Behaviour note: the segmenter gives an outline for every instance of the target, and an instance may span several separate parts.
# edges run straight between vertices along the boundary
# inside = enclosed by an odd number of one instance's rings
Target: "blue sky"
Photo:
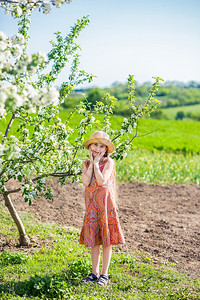
[[[93,0],[72,0],[71,4],[65,4],[60,9],[54,7],[50,15],[44,15],[36,11],[32,16],[30,35],[31,36],[29,52],[48,52],[50,48],[49,40],[54,39],[53,33],[58,30],[63,34],[67,34],[75,21],[85,15],[89,15],[90,22],[89,26],[85,28],[78,40],[81,45],[82,50],[81,55],[81,68],[97,76],[89,86],[96,86],[103,87],[111,85],[114,81],[125,82],[129,74],[134,74],[136,79],[139,83],[152,80],[152,76],[159,76],[166,80],[176,80],[186,82],[192,80],[200,81],[200,19],[199,15],[200,9],[200,0],[194,0],[106,0],[97,1]],[[7,15],[1,9],[0,16],[0,30],[10,35],[15,34],[17,28],[16,24],[17,22]],[[65,79],[65,73],[63,73],[60,80],[61,81]]]

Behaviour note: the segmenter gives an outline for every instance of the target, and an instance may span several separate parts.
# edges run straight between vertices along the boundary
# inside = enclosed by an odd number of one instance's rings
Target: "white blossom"
[[[91,122],[94,122],[95,121],[95,117],[93,115],[91,118]]]
[[[49,138],[45,138],[44,141],[44,143],[49,143],[50,141],[50,139]]]
[[[32,114],[36,113],[36,108],[34,107],[29,107],[27,111],[29,112],[27,113],[34,113]]]
[[[30,154],[33,154],[33,149],[29,149],[27,152]]]
[[[22,97],[18,94],[15,95],[16,102],[16,106],[19,107],[23,105],[24,103],[24,101]]]
[[[4,40],[4,42],[7,38],[7,37],[4,32],[0,31],[0,40]]]
[[[2,109],[4,104],[8,101],[10,105],[12,104],[14,109],[15,106],[18,107],[22,106],[24,103],[23,94],[20,94],[20,91],[18,91],[16,86],[14,85],[7,88],[1,89],[0,94],[0,101]]]
[[[84,123],[89,119],[85,118],[81,120],[80,123],[80,124]]]
[[[59,124],[62,129],[62,130],[66,130],[66,125],[62,123]]]
[[[2,66],[6,64],[8,60],[11,56],[11,51],[9,50],[5,50],[7,51],[0,52],[0,63],[3,64]]]
[[[52,142],[56,142],[55,136],[51,135],[50,138],[50,139]]]
[[[44,115],[44,111],[43,110],[39,110],[38,112],[38,116],[43,116]]]
[[[32,86],[33,85],[28,85],[23,91],[23,96],[27,98],[26,103],[30,108],[32,110],[37,106],[44,107],[48,105],[52,104],[56,106],[59,104],[59,94],[58,90],[54,87],[45,87],[39,90]],[[44,113],[45,112],[40,111],[40,115]]]
[[[7,174],[11,176],[14,175],[14,171],[12,169],[8,169],[7,173],[9,173]]]
[[[33,199],[36,194],[36,191],[33,190],[29,192],[28,197],[32,199]]]
[[[52,104],[56,106],[59,104],[59,94],[58,90],[54,87],[49,87],[51,88],[44,87],[46,88],[41,89],[39,104],[42,106],[46,106],[47,105]]]
[[[24,36],[21,34],[19,33],[15,35],[12,37],[12,42],[15,46],[15,44],[21,45],[24,45],[25,41]]]
[[[7,47],[7,43],[3,40],[0,40],[0,51],[4,51]]]
[[[63,0],[54,0],[54,5],[55,3],[56,7],[61,7],[62,3],[63,5]]]
[[[26,9],[26,15],[31,15],[32,11],[38,8],[41,8],[44,13],[47,14],[51,12],[51,3],[57,7],[61,7],[64,3],[70,3],[70,0],[53,0],[55,1],[50,0],[46,0],[40,1],[34,0],[30,1],[24,0],[18,0],[14,2],[9,1],[11,2],[5,1],[7,2],[0,2],[0,7],[2,7],[6,10],[5,11],[6,14],[11,13],[14,15],[12,16],[19,18],[23,13],[21,6],[22,5],[24,5]]]
[[[23,12],[21,8],[19,7],[21,6],[17,6],[16,11],[19,18],[21,16]]]
[[[59,91],[54,87],[50,87],[49,92],[49,94],[51,95],[51,99],[50,97],[52,103],[56,106],[59,104]]]
[[[48,4],[44,4],[43,7],[43,11],[45,14],[49,14],[51,11],[51,9],[50,4],[46,3]]]
[[[0,144],[0,156],[3,155],[3,154],[5,147],[4,145]]]
[[[27,4],[27,1],[25,0],[20,0],[18,1],[22,4]]]
[[[26,186],[21,185],[21,187],[20,187],[23,194],[25,187]]]
[[[10,9],[6,9],[5,12],[5,14],[7,14],[11,13],[11,10]]]
[[[126,123],[128,123],[128,119],[126,118],[124,118],[123,122]]]
[[[24,134],[28,134],[29,132],[30,131],[26,128],[22,128],[24,129],[22,130]]]
[[[12,51],[13,49],[12,53],[14,57],[20,57],[22,55],[23,51],[23,49],[20,45],[16,44],[13,48]]]
[[[80,134],[83,134],[85,130],[83,129],[85,128],[80,128],[80,132],[79,130]]]
[[[133,130],[132,126],[130,125],[129,124],[128,131],[128,132],[132,132]]]
[[[33,99],[34,98],[35,100],[35,102],[38,97],[38,90],[33,87],[32,85],[28,85],[26,89],[26,90],[23,91],[23,92],[26,97],[27,95],[29,99]]]
[[[15,145],[12,150],[8,157],[8,161],[9,160],[13,158],[18,158],[20,155],[21,150],[20,149],[18,146],[19,145]]]
[[[80,114],[84,112],[84,109],[82,108],[77,112]]]
[[[39,181],[43,184],[46,183],[46,179],[44,178],[43,178]]]
[[[0,117],[2,117],[6,115],[6,112],[5,108],[4,108],[0,106]]]
[[[39,57],[45,61],[46,63],[48,60],[48,55],[47,57],[46,53],[39,53]]]

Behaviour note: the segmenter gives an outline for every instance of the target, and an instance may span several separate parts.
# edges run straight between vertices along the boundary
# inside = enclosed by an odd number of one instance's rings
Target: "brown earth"
[[[175,262],[177,270],[182,271],[196,277],[200,275],[200,187],[196,185],[173,185],[169,186],[163,185],[152,185],[134,183],[130,184],[122,184],[118,186],[119,206],[119,214],[126,241],[126,244],[119,247],[126,251],[144,251],[151,255],[155,263],[166,262]],[[54,223],[64,226],[76,227],[80,230],[82,225],[84,214],[84,188],[76,184],[69,183],[62,187],[55,180],[49,183],[54,189],[55,199],[53,203],[49,200],[39,199],[29,207],[18,194],[13,194],[12,199],[19,213],[29,212],[35,215],[39,221],[43,222]],[[0,250],[4,250],[11,246],[11,242],[1,243]],[[0,241],[4,241],[2,235]]]

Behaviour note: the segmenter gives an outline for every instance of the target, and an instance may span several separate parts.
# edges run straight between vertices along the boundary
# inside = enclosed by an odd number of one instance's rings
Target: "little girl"
[[[79,242],[87,247],[91,247],[92,271],[86,278],[82,279],[82,283],[97,282],[99,285],[104,286],[108,283],[108,270],[112,253],[112,245],[123,244],[124,240],[123,234],[119,222],[117,211],[115,195],[115,167],[114,162],[108,155],[108,153],[112,153],[115,149],[113,144],[106,133],[102,131],[96,131],[91,135],[90,139],[84,142],[83,144],[89,151],[89,155],[90,159],[84,162],[82,168],[82,181],[85,186],[85,197],[86,211]],[[102,255],[102,269],[99,277],[100,247],[101,244],[103,248]]]

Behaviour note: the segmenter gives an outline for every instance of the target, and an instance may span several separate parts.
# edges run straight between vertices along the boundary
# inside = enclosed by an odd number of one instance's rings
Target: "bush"
[[[185,118],[185,113],[183,111],[179,111],[178,113],[177,111],[176,118],[174,119],[179,120],[183,120],[181,119]]]

